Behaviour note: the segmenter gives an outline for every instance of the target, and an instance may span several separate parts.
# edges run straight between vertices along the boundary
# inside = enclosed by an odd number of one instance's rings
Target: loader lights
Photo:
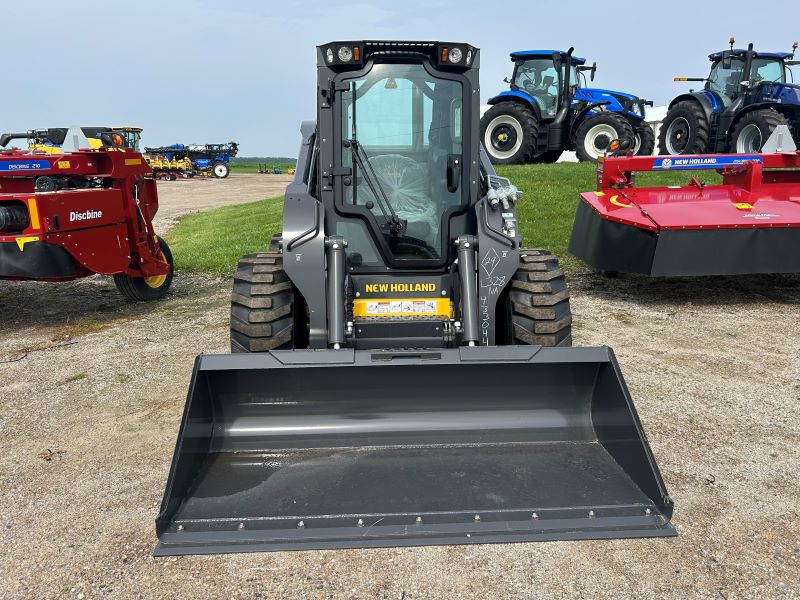
[[[117,133],[115,133],[111,135],[111,140],[114,145],[119,146],[123,146],[124,144],[124,140],[121,134]]]
[[[341,46],[338,50],[338,56],[339,60],[346,63],[351,61],[353,57],[353,53],[351,48],[347,46]]]
[[[439,67],[459,68],[464,69],[470,67],[477,53],[477,49],[465,44],[439,43],[436,56]]]
[[[363,51],[362,42],[334,42],[321,47],[322,53],[326,64],[333,67],[342,67],[354,68],[362,66]]]
[[[20,203],[15,203],[0,205],[0,232],[10,233],[13,232],[20,232],[27,228],[30,224],[28,212],[24,204]]]
[[[461,48],[456,47],[451,50],[448,57],[448,61],[454,64],[458,64],[462,61],[463,55]]]

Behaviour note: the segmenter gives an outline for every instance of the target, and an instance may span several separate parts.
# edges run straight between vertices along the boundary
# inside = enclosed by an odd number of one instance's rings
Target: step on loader
[[[568,291],[556,258],[547,251],[522,249],[515,205],[521,194],[508,180],[497,176],[479,144],[478,48],[451,42],[334,42],[318,47],[317,121],[304,123],[297,172],[286,193],[282,229],[267,251],[242,257],[234,280],[231,311],[231,355],[202,355],[197,359],[161,509],[156,519],[157,555],[224,552],[664,536],[676,535],[670,521],[673,508],[613,353],[608,347],[572,347]]]

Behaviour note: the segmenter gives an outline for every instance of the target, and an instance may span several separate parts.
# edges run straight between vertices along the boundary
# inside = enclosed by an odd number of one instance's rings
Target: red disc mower
[[[581,194],[568,250],[597,270],[612,273],[642,273],[654,276],[689,276],[800,272],[800,152],[744,155],[703,155],[644,157],[604,157],[597,162],[597,191]],[[715,168],[723,177],[720,185],[705,185],[693,176],[684,187],[633,187],[634,173],[644,171],[664,172]]]
[[[167,292],[173,277],[173,263],[169,246],[153,232],[152,220],[158,209],[156,184],[141,154],[129,151],[99,149],[46,155],[20,151],[0,152],[0,279],[59,281],[71,280],[95,274],[112,275],[119,291],[127,298],[138,301],[159,298]]]

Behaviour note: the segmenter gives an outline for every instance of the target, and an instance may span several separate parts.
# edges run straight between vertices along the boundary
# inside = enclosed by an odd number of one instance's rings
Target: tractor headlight
[[[463,53],[462,53],[461,49],[456,47],[451,49],[449,53],[448,59],[450,63],[456,64],[460,63],[463,57]]]
[[[334,56],[332,48],[328,48],[326,54],[326,58],[328,63],[333,63],[334,60]]]
[[[353,57],[353,53],[351,48],[347,46],[343,46],[338,49],[338,58],[343,62],[347,62],[351,61]]]

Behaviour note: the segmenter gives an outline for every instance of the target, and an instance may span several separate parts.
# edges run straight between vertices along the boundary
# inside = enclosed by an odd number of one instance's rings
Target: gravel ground
[[[615,597],[800,598],[800,277],[793,276],[671,281],[574,275],[572,281],[576,344],[610,344],[617,354],[676,509],[677,538],[233,555],[156,559],[150,556],[155,543],[153,523],[163,490],[195,354],[227,351],[229,281],[178,274],[172,295],[155,306],[123,302],[109,279],[95,278],[59,285],[0,282],[0,545],[0,598],[395,598],[577,598]],[[240,180],[258,188],[258,176],[236,176],[227,181],[162,183],[161,228],[183,210],[200,208],[195,198],[214,189],[230,191]],[[253,188],[254,197],[239,196],[239,202],[269,196]]]

